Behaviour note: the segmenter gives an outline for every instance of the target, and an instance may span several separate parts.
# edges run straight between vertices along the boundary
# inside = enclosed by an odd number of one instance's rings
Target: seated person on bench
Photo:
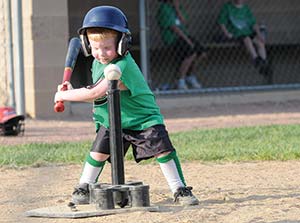
[[[265,45],[265,39],[261,32],[254,16],[251,10],[247,4],[245,4],[245,0],[231,0],[223,5],[218,18],[218,23],[220,26],[223,33],[228,40],[237,40],[244,44],[247,50],[250,54],[253,60],[254,66],[258,69],[259,73],[266,76],[271,75],[270,65],[267,59],[267,55]]]

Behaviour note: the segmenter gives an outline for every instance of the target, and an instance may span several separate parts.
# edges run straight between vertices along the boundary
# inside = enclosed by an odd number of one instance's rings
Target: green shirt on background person
[[[224,4],[220,12],[218,19],[218,24],[223,24],[232,35],[237,38],[237,37],[246,36],[250,35],[254,33],[253,26],[254,25],[256,24],[256,20],[251,11],[248,5],[245,4],[240,7],[236,7],[233,3],[229,2]]]
[[[162,2],[157,13],[157,17],[158,25],[160,26],[161,30],[161,35],[163,40],[165,44],[170,45],[176,42],[176,41],[179,37],[174,32],[171,28],[174,25],[181,29],[185,34],[188,34],[186,28],[180,21],[180,20],[177,15],[176,10],[172,4],[164,2]],[[184,12],[182,8],[180,8],[180,10],[185,18],[187,17],[185,12]]]

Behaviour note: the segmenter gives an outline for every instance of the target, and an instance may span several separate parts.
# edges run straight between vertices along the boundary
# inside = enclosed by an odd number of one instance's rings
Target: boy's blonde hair
[[[87,30],[87,34],[88,38],[94,41],[99,41],[105,39],[109,37],[113,37],[117,42],[118,33],[117,31],[109,29],[97,27],[93,28],[88,28]]]

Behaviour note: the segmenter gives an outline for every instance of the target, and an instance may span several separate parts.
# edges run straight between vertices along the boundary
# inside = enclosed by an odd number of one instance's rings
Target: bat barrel
[[[75,66],[77,58],[81,48],[81,40],[77,37],[73,37],[70,41],[68,47],[68,49],[65,62],[65,66],[63,78],[62,84],[63,83],[71,80],[71,76]],[[56,104],[54,106],[54,111],[57,112],[63,112],[64,110],[64,103],[62,102],[56,102]],[[65,86],[62,87],[64,88],[60,90],[67,90],[67,87]]]
[[[77,58],[81,48],[81,41],[78,37],[74,37],[70,40],[67,53],[65,63],[65,67],[69,67],[73,70],[75,66]]]

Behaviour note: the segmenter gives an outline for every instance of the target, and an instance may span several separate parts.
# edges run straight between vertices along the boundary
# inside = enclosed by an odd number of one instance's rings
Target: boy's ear
[[[80,36],[82,47],[83,52],[86,57],[90,56],[91,54],[91,49],[90,44],[88,38],[86,34],[86,32],[82,33],[84,34],[80,34]]]

